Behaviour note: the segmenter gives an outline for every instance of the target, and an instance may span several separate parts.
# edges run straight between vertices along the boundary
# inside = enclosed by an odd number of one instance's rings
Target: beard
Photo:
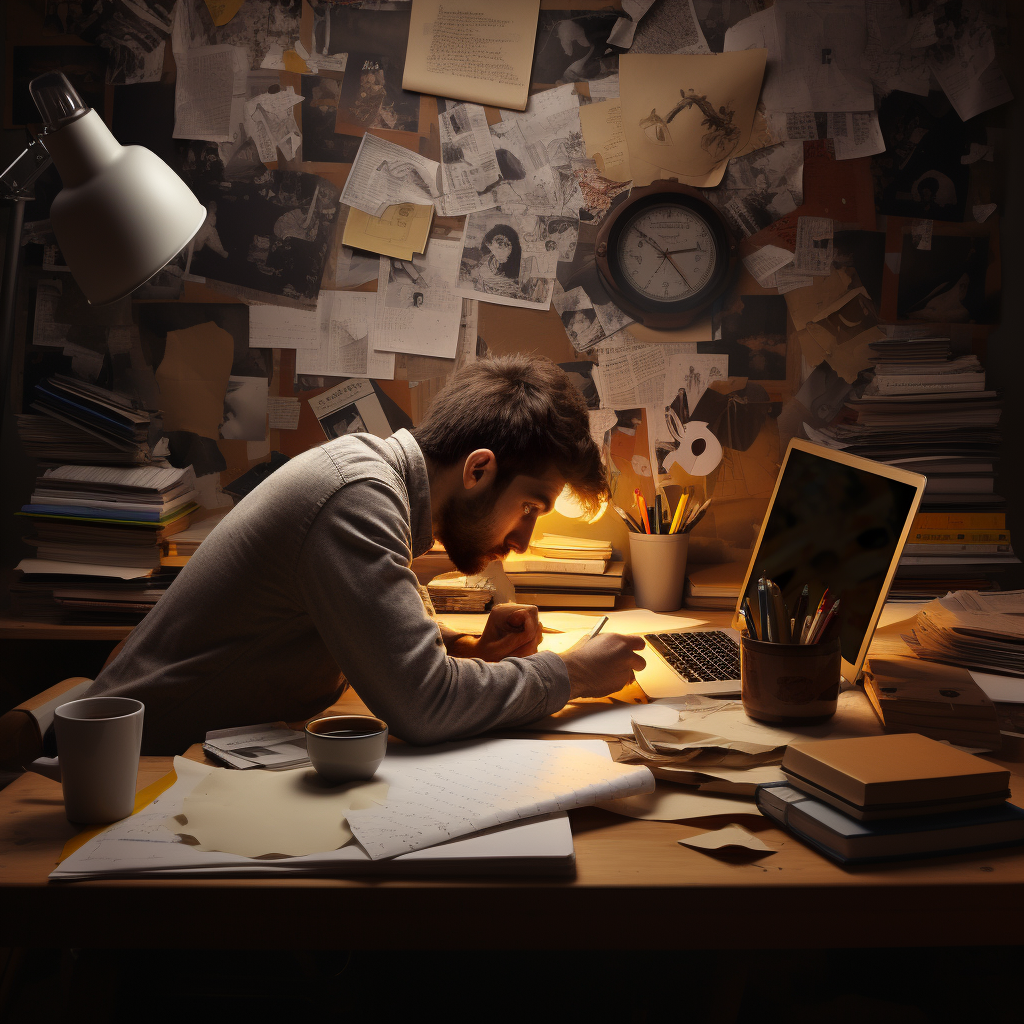
[[[440,508],[437,533],[444,545],[449,558],[458,570],[465,575],[479,574],[489,562],[506,556],[510,551],[502,545],[494,546],[493,538],[495,530],[493,516],[496,496],[482,495],[478,497],[461,499],[449,498]]]

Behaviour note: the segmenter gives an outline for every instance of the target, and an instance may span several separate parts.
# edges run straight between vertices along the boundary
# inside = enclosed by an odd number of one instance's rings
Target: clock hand
[[[657,251],[660,254],[664,256],[666,251],[652,238],[639,228],[636,228],[637,233],[647,240]]]
[[[679,274],[687,288],[693,290],[683,272],[672,256],[665,252],[665,258]]]
[[[697,251],[703,251],[700,246],[684,249],[667,251],[664,255],[669,256]]]

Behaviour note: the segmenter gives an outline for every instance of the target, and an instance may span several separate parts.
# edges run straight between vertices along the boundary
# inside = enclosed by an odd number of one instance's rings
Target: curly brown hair
[[[517,475],[541,476],[551,467],[561,474],[585,510],[593,513],[608,493],[607,479],[599,448],[590,434],[588,411],[582,394],[562,369],[547,358],[509,355],[472,362],[455,372],[432,403],[423,422],[411,431],[426,456],[443,467],[457,464],[475,450],[487,447],[497,458],[499,486],[503,488]]]

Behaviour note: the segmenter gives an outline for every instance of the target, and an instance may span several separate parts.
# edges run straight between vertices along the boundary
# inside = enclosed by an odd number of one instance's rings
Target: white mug
[[[30,770],[61,782],[67,818],[74,823],[95,824],[116,821],[131,814],[134,806],[143,727],[144,705],[137,700],[119,697],[89,697],[62,704],[53,711],[58,759],[39,759],[26,767]]]

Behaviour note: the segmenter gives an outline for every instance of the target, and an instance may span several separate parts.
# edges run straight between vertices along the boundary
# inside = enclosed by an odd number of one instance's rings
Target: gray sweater
[[[437,622],[426,611],[410,561],[432,545],[429,481],[424,457],[412,435],[402,429],[386,441],[365,433],[337,438],[290,461],[250,493],[211,533],[160,601],[132,633],[120,654],[96,679],[88,695],[128,695],[145,703],[143,753],[177,754],[212,729],[313,716],[335,701],[346,678],[373,713],[388,722],[392,734],[416,744],[436,743],[530,722],[560,709],[570,696],[567,669],[557,654],[545,653],[493,663],[448,657]]]

